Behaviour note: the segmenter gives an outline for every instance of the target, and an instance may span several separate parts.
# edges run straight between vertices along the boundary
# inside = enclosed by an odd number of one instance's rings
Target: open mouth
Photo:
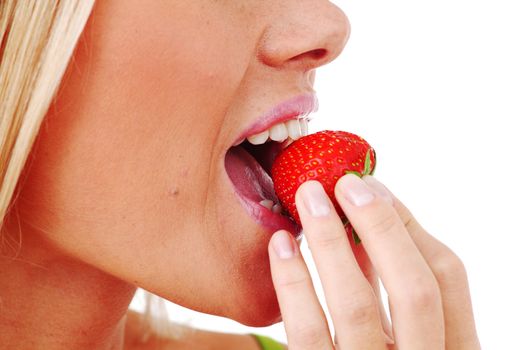
[[[249,135],[246,139],[236,146],[231,147],[226,153],[225,162],[226,171],[233,185],[236,194],[249,214],[257,223],[274,232],[279,229],[284,229],[297,236],[300,232],[300,228],[283,210],[274,191],[273,182],[270,175],[272,164],[279,153],[293,141],[307,134],[307,118],[296,116],[286,121],[278,123],[263,131],[253,135]]]

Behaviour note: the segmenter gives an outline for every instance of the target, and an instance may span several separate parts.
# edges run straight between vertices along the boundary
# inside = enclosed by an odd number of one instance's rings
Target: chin
[[[253,327],[264,327],[272,325],[281,321],[281,313],[271,278],[269,269],[262,274],[266,276],[258,279],[249,281],[249,285],[246,285],[241,294],[238,294],[235,303],[229,311],[228,317],[246,326]]]
[[[239,305],[237,310],[232,314],[227,317],[246,326],[255,327],[264,327],[272,325],[281,321],[282,319],[277,299],[274,293],[273,298],[262,298],[250,301],[243,305]]]

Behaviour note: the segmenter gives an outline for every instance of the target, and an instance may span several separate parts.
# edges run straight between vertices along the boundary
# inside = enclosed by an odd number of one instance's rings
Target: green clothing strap
[[[251,334],[258,342],[261,348],[261,350],[285,350],[285,347],[281,344],[270,338],[265,336],[255,334]]]

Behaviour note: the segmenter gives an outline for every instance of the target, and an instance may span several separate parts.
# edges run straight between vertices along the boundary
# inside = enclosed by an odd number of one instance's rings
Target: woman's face
[[[314,69],[334,59],[343,49],[349,34],[349,24],[344,14],[328,0],[105,0],[97,2],[56,100],[45,119],[25,172],[17,205],[23,227],[48,250],[64,253],[126,281],[151,291],[181,305],[201,311],[228,317],[249,325],[263,326],[278,321],[279,313],[267,259],[267,242],[277,228],[290,228],[289,223],[256,203],[269,190],[260,175],[254,175],[261,169],[249,162],[241,149],[228,151],[240,138],[277,124],[277,119],[260,119],[264,114],[283,101],[294,99],[296,113],[304,114],[316,104],[312,99]]]

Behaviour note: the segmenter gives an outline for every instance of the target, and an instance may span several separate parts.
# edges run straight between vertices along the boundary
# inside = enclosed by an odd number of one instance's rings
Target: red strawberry
[[[334,191],[337,180],[347,173],[353,173],[361,177],[365,175],[373,175],[376,163],[376,155],[374,150],[364,139],[357,135],[343,131],[321,131],[316,133],[303,137],[292,143],[277,156],[271,170],[271,176],[273,180],[275,191],[285,211],[300,225],[300,219],[295,204],[295,194],[299,186],[304,182],[310,180],[316,180],[320,182],[334,205],[337,212],[347,226],[347,231],[352,232],[357,244],[358,239],[335,198]]]

